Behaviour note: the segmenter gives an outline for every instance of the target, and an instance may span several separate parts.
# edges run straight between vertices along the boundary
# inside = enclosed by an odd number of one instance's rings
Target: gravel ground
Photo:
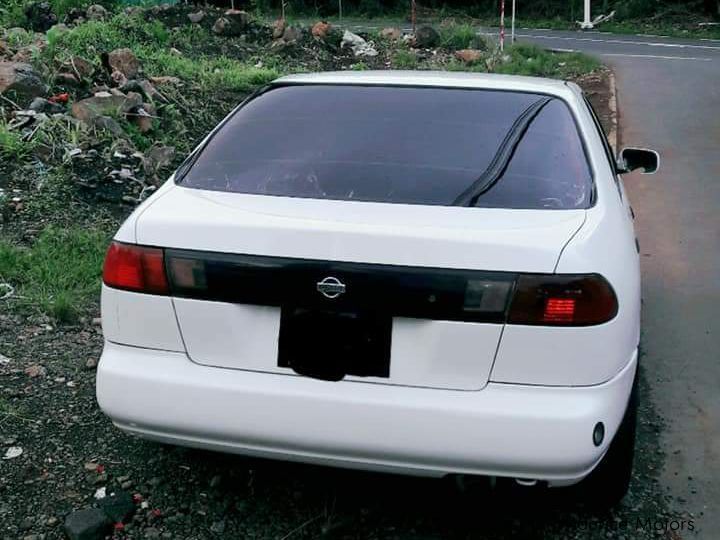
[[[494,538],[666,538],[675,540],[691,536],[692,518],[673,513],[656,480],[665,457],[657,441],[664,422],[653,411],[650,391],[643,381],[635,475],[630,492],[620,507],[609,513],[594,513],[579,506],[573,490],[540,491],[500,486],[497,490],[477,489],[461,494],[451,482],[346,471],[311,466],[266,461],[158,445],[128,436],[116,429],[98,409],[95,399],[95,364],[102,347],[101,329],[92,318],[99,313],[95,305],[78,324],[61,326],[42,316],[23,316],[11,310],[0,311],[0,539],[62,539],[64,518],[73,511],[98,505],[97,493],[126,493],[135,500],[134,516],[113,535],[117,538],[349,538],[367,539]],[[607,82],[595,80],[588,84],[596,104],[607,101]],[[20,456],[2,459],[19,451]]]

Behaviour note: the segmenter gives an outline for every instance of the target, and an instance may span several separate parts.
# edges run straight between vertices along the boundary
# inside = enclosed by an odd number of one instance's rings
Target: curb
[[[612,70],[609,70],[609,90],[610,94],[608,102],[608,107],[610,111],[610,115],[611,127],[607,136],[609,142],[612,148],[617,152],[618,150],[617,143],[618,145],[618,119],[617,96],[615,76]]]

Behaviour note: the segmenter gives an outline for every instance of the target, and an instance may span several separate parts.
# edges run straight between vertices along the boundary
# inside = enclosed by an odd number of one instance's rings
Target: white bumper
[[[482,391],[463,391],[391,386],[359,382],[328,382],[295,376],[206,367],[191,362],[185,354],[124,346],[106,342],[97,375],[97,399],[104,412],[122,429],[148,438],[170,443],[249,455],[366,469],[436,476],[459,473],[547,480],[552,485],[572,484],[587,475],[601,459],[624,414],[636,370],[636,353],[619,375],[602,385],[583,387],[548,387],[490,383]],[[604,422],[607,434],[601,447],[593,446],[592,433],[596,422]]]

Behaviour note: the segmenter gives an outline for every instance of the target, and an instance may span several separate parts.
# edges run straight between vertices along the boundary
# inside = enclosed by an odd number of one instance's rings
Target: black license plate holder
[[[278,356],[278,366],[292,369],[298,374],[323,380],[338,381],[349,375],[365,377],[389,377],[392,322],[390,315],[371,312],[360,312],[294,307],[282,307]]]

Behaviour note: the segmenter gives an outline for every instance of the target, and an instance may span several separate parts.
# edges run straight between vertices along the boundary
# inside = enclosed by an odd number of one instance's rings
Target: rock
[[[313,26],[311,30],[313,37],[323,40],[327,37],[331,29],[331,25],[325,21],[316,22]]]
[[[64,531],[69,540],[98,540],[103,539],[110,530],[112,522],[102,510],[94,508],[76,511],[68,515],[64,524]]]
[[[399,28],[395,27],[387,27],[382,29],[379,34],[382,38],[395,41],[400,39],[402,36],[402,32]]]
[[[117,137],[122,137],[126,134],[123,129],[117,121],[110,117],[106,116],[99,116],[93,120],[91,124],[97,129],[103,130],[109,132]]]
[[[71,108],[72,115],[79,120],[89,124],[95,119],[100,116],[125,114],[142,105],[142,98],[138,93],[131,92],[127,95],[116,95],[108,93],[99,93],[92,97],[81,100],[74,103]]]
[[[415,46],[419,48],[433,48],[439,43],[440,37],[437,31],[432,26],[420,26],[415,33]]]
[[[95,4],[88,7],[86,11],[86,18],[89,20],[100,21],[105,19],[108,15],[107,10],[103,6],[98,4]]]
[[[145,80],[133,80],[135,79],[124,82],[120,89],[123,92],[136,92],[151,100],[162,99],[161,95],[149,81]]]
[[[39,54],[41,49],[37,44],[32,44],[19,48],[12,57],[12,61],[16,62],[25,63],[29,63]]]
[[[205,17],[205,13],[202,9],[200,11],[193,13],[188,14],[188,19],[189,19],[191,23],[196,24],[201,22]]]
[[[67,72],[60,72],[55,75],[53,79],[54,84],[59,86],[66,87],[77,87],[80,83],[79,79],[77,78],[75,74]]]
[[[40,2],[30,2],[25,8],[25,15],[29,25],[35,32],[45,32],[58,22],[57,16],[53,13],[52,8],[48,2],[44,1]]]
[[[170,76],[159,76],[155,77],[150,77],[150,81],[155,84],[160,85],[164,85],[169,84],[176,85],[181,83],[181,81],[178,77]]]
[[[60,104],[51,102],[41,97],[37,97],[29,104],[29,109],[39,113],[52,114],[60,114],[65,112],[65,108]]]
[[[79,23],[84,21],[86,16],[86,10],[78,7],[72,7],[67,13],[64,18],[64,21],[66,24]]]
[[[46,368],[38,364],[34,364],[26,368],[24,372],[27,376],[31,378],[44,377],[46,374]]]
[[[139,73],[140,68],[140,64],[137,58],[131,50],[127,48],[121,48],[110,52],[107,57],[107,62],[112,71],[118,72],[128,79],[136,78]]]
[[[23,454],[23,448],[18,446],[10,446],[6,451],[3,457],[4,460],[15,459]]]
[[[341,48],[350,48],[356,57],[370,57],[377,56],[378,53],[373,46],[373,45],[367,42],[361,37],[345,29],[341,43]]]
[[[99,502],[99,507],[113,523],[124,522],[130,518],[136,512],[136,507],[132,495],[124,491],[119,491],[106,497]]]
[[[278,19],[273,22],[272,27],[272,39],[280,39],[283,35],[286,28],[287,24],[285,19]]]
[[[466,63],[471,64],[475,63],[481,60],[483,56],[481,51],[474,49],[463,49],[455,52],[455,56],[462,61]]]
[[[96,358],[89,358],[85,363],[85,368],[89,370],[95,369],[97,366],[98,362]]]
[[[31,65],[23,63],[0,61],[0,94],[13,92],[17,99],[29,102],[36,97],[44,95],[47,91],[47,87],[37,72],[35,72]]]
[[[302,37],[302,29],[296,26],[287,26],[284,31],[282,38],[285,42],[292,42],[300,40]]]
[[[138,128],[141,133],[147,133],[153,129],[153,118],[156,114],[155,108],[150,104],[143,104],[132,117],[133,122]]]
[[[242,10],[228,9],[230,10],[225,11],[224,16],[229,19],[234,23],[239,25],[245,28],[248,24],[250,20],[248,13]]]
[[[167,167],[171,163],[175,153],[175,149],[172,147],[155,145],[147,152],[143,159],[143,166],[144,170],[147,175],[156,175],[162,168]]]
[[[237,36],[243,33],[247,28],[249,20],[249,16],[246,12],[237,10],[227,10],[224,15],[216,20],[211,30],[216,34],[226,36]]]
[[[219,17],[213,25],[212,30],[215,34],[222,35],[227,35],[227,30],[231,24],[229,20],[223,17]]]
[[[75,75],[79,79],[91,78],[94,72],[94,66],[88,61],[78,56],[74,56],[63,63],[64,70]]]

